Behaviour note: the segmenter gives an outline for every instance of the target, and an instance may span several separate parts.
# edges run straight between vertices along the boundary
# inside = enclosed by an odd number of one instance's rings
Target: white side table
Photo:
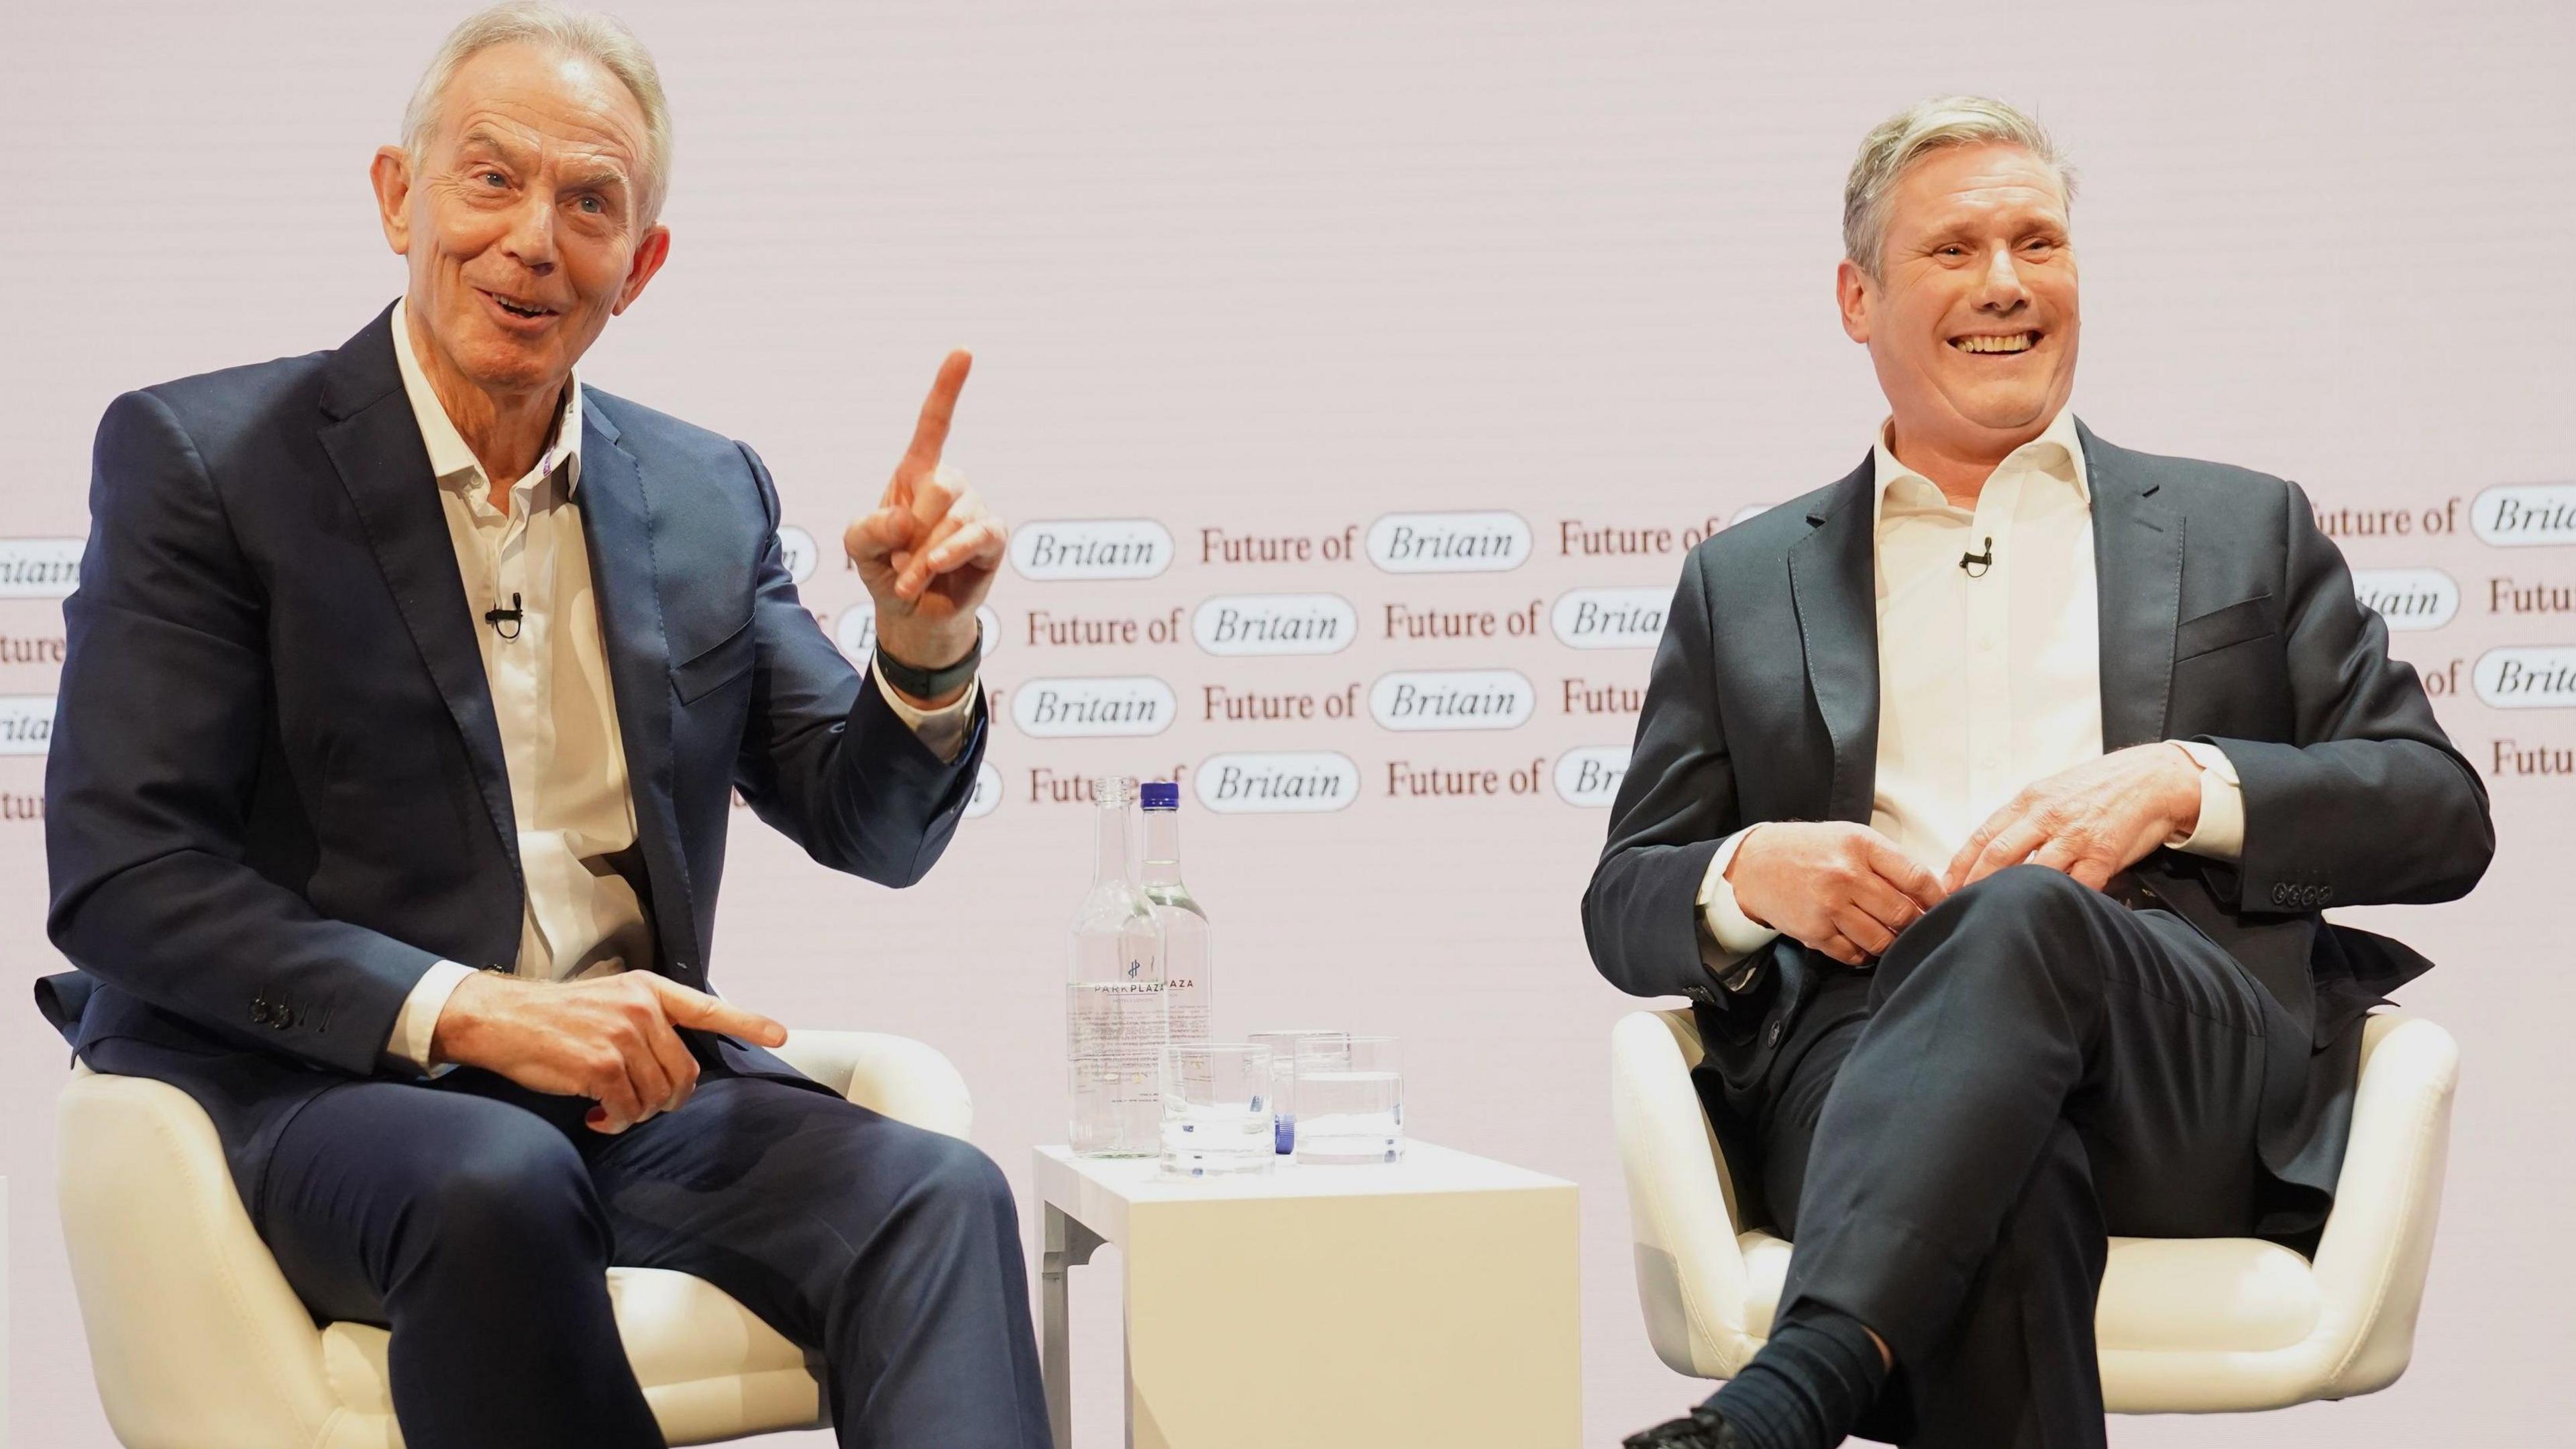
[[[1323,1167],[1282,1162],[1271,1174],[1210,1181],[1162,1180],[1154,1159],[1076,1160],[1065,1147],[1038,1148],[1034,1172],[1042,1200],[1042,1358],[1057,1449],[1071,1449],[1066,1273],[1107,1241],[1123,1253],[1127,1362],[1127,1443],[1137,1449],[1364,1449],[1453,1445],[1492,1449],[1572,1449],[1581,1436],[1577,1188],[1567,1181],[1416,1141],[1399,1164]]]

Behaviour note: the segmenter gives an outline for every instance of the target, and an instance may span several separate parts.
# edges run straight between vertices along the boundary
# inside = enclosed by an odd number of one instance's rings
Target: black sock
[[[1889,1372],[1877,1346],[1859,1320],[1820,1304],[1802,1303],[1787,1321],[1776,1325],[1766,1347],[1710,1400],[1749,1449],[1827,1449],[1842,1442],[1877,1399]]]

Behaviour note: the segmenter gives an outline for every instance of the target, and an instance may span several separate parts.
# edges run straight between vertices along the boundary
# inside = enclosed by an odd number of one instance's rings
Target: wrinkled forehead
[[[1996,142],[1944,147],[1924,154],[1907,167],[1890,190],[1888,220],[1890,235],[1984,224],[2017,225],[2039,222],[2065,228],[2069,209],[2063,178],[2046,160],[2020,147]]]
[[[476,146],[566,162],[587,170],[631,177],[641,171],[647,128],[640,104],[612,72],[589,58],[522,43],[490,47],[460,65],[441,93],[437,133],[440,144],[457,148]]]

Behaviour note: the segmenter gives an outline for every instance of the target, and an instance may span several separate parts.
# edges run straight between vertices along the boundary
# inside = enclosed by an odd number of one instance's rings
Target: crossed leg
[[[2053,870],[2018,866],[1959,892],[1907,930],[1877,967],[1862,1011],[1824,1031],[1800,1060],[1783,1065],[1762,1132],[1767,1198],[1795,1245],[1780,1310],[1784,1318],[1812,1302],[1854,1317],[1889,1347],[1899,1370],[1869,1427],[1910,1444],[2069,1446],[2106,1443],[2092,1318],[2109,1234],[2215,1236],[2248,1234],[2255,1219],[2264,1020],[2257,991],[2234,960],[2169,912],[2135,912]]]

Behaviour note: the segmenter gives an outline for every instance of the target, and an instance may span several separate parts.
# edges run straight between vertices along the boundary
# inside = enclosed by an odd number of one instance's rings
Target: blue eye
[[[495,186],[501,186],[506,185],[506,178],[501,173],[491,170],[487,170],[478,174],[478,179],[484,180]]]

